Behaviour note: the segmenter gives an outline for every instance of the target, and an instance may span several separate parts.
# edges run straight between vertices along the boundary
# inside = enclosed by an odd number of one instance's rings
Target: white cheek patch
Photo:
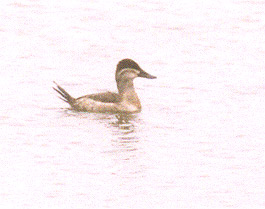
[[[129,68],[124,68],[126,69],[122,69],[118,74],[118,76],[119,76],[124,73],[129,72],[127,73],[132,73],[132,72],[136,74],[137,75],[141,72],[135,69]]]

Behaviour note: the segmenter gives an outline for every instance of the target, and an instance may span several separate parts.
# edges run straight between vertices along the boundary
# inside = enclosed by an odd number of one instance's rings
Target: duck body
[[[124,59],[118,63],[115,76],[118,90],[118,93],[110,92],[100,93],[83,96],[78,98],[74,98],[68,93],[60,86],[54,82],[56,85],[55,91],[56,91],[61,95],[61,99],[69,104],[73,109],[77,111],[96,112],[101,112],[124,113],[136,113],[141,111],[141,104],[136,92],[135,91],[133,81],[136,77],[142,77],[152,79],[157,78],[149,74],[142,70],[137,63],[130,59]]]

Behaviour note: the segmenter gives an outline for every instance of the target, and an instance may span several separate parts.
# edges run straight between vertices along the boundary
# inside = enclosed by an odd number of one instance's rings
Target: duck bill
[[[157,77],[147,73],[148,72],[146,72],[142,70],[141,71],[139,75],[138,73],[138,77],[141,77],[151,79],[156,79]]]

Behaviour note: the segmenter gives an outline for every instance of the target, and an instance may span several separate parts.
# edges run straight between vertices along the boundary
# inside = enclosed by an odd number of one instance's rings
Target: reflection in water
[[[117,128],[114,133],[114,134],[118,136],[119,137],[115,140],[111,140],[115,143],[115,147],[119,149],[121,151],[127,151],[125,152],[131,151],[135,151],[137,150],[136,145],[138,141],[138,137],[136,135],[136,128],[134,124],[137,118],[137,115],[133,114],[118,114],[114,116],[118,119],[110,124],[112,125],[112,126]]]
[[[140,121],[137,114],[119,114],[97,113],[80,112],[74,111],[70,109],[60,109],[60,111],[63,115],[61,117],[63,121],[64,126],[76,128],[79,130],[85,130],[84,140],[86,140],[87,129],[89,131],[89,135],[92,136],[93,140],[89,142],[83,141],[86,143],[99,144],[100,148],[100,152],[109,156],[106,158],[113,159],[116,163],[120,164],[138,159],[139,143],[138,129],[139,125],[138,124]],[[78,135],[77,142],[80,142],[80,135]],[[129,171],[134,173],[133,169]],[[137,167],[137,173],[139,170]]]
[[[111,129],[112,136],[110,140],[111,140],[112,144],[111,152],[116,152],[114,153],[121,152],[135,151],[137,150],[136,145],[138,141],[139,141],[136,132],[137,134],[137,114],[127,114],[123,113],[115,114],[110,114],[86,113],[86,115],[92,115],[92,117],[101,123],[104,123],[104,126],[110,129]]]
[[[112,129],[113,135],[118,136],[118,138],[126,140],[135,140],[136,138],[136,128],[135,123],[137,120],[137,114],[133,114],[121,113],[117,114],[99,113],[78,112],[70,109],[64,109],[63,112],[66,116],[72,117],[83,118],[87,118],[98,121],[101,123]]]
[[[112,175],[115,175],[122,179],[126,178],[137,178],[141,175],[143,175],[144,161],[142,159],[144,155],[141,148],[141,141],[139,137],[139,124],[141,121],[139,118],[139,114],[117,114],[97,113],[79,112],[68,109],[60,109],[62,122],[65,125],[79,131],[84,134],[84,138],[79,134],[71,140],[77,140],[78,143],[82,137],[84,141],[78,144],[86,144],[93,147],[101,153],[104,159],[108,159],[111,163],[112,171],[111,169]],[[90,140],[87,140],[87,133],[90,137]]]
[[[124,114],[126,113],[119,114],[97,113],[80,112],[74,111],[70,109],[63,109],[64,116],[73,117],[79,121],[71,120],[70,125],[76,126],[87,129],[88,126],[96,131],[94,137],[98,137],[98,130],[107,134],[110,133],[110,136],[104,134],[104,138],[108,138],[105,145],[101,149],[101,153],[112,154],[107,158],[112,158],[120,162],[135,159],[137,158],[137,152],[139,149],[138,144],[139,140],[139,136],[137,136],[137,130],[139,121],[138,114]],[[98,123],[104,126],[98,126]],[[90,135],[94,135],[91,132]],[[105,130],[100,130],[105,128]]]
[[[121,113],[117,114],[99,113],[95,113],[81,112],[75,111],[71,109],[64,109],[63,112],[65,115],[70,116],[81,118],[90,118],[100,122],[101,124],[102,122],[111,125],[111,127],[113,127],[118,128],[119,132],[126,135],[127,134],[133,133],[135,132],[135,128],[134,124],[135,120],[136,122],[137,116],[136,114],[131,114]],[[115,135],[119,135],[119,133],[115,132]]]
[[[137,117],[135,116],[137,115],[133,114],[119,113],[121,114],[117,114],[116,117],[118,120],[119,124],[129,123],[129,121],[134,119]]]
[[[115,127],[117,127],[125,133],[127,134],[132,133],[136,130],[135,129],[133,122],[135,121],[136,117],[136,115],[132,114],[118,114],[114,116],[119,119],[111,124]]]
[[[111,140],[111,152],[107,154],[113,161],[114,169],[113,174],[123,181],[123,182],[128,180],[133,181],[136,179],[140,179],[144,172],[144,166],[143,153],[139,152],[141,150],[139,146],[140,146],[140,141],[137,135],[137,124],[138,120],[137,118],[138,114],[116,114],[115,119],[110,123],[112,130],[113,136]],[[124,191],[127,191],[127,188],[124,188]]]

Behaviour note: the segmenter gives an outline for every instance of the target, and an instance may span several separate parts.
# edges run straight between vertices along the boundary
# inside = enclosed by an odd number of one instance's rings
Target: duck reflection
[[[73,111],[69,109],[64,109],[63,113],[67,116],[70,117],[86,118],[84,119],[90,118],[93,120],[100,121],[98,122],[106,124],[107,127],[109,127],[109,125],[117,130],[117,128],[125,134],[127,133],[131,133],[135,132],[135,128],[134,123],[137,122],[138,118],[137,119],[137,114],[123,113],[113,114],[95,113],[91,113],[83,112]]]
[[[140,150],[141,150],[141,146],[140,139],[138,135],[138,125],[140,121],[137,114],[115,114],[109,124],[112,131],[112,136],[111,143],[109,149],[106,153],[109,159],[112,159],[113,164],[112,173],[113,175],[117,175],[121,179],[135,179],[140,177],[143,175],[144,169],[142,158],[143,154]]]
[[[135,128],[133,123],[135,120],[136,119],[136,115],[128,114],[119,114],[115,115],[115,116],[117,120],[117,121],[112,122],[112,124],[114,127],[118,127],[121,131],[122,130],[126,133],[131,133],[135,131]]]
[[[91,119],[97,121],[101,124],[102,124],[109,129],[111,129],[112,137],[110,140],[112,143],[112,148],[115,147],[115,150],[119,152],[130,151],[137,150],[136,145],[138,143],[139,139],[137,135],[137,130],[138,126],[137,125],[140,121],[137,114],[122,113],[116,114],[105,114],[78,112],[69,110],[65,110],[64,112],[67,116],[72,117],[77,117],[83,119]]]
[[[116,119],[115,121],[111,122],[111,126],[115,128],[113,133],[118,137],[114,137],[113,141],[116,147],[120,149],[120,151],[133,151],[137,150],[136,145],[138,141],[138,138],[136,134],[137,133],[135,123],[137,120],[137,114],[126,114],[122,113],[124,114],[119,114],[115,115]]]

